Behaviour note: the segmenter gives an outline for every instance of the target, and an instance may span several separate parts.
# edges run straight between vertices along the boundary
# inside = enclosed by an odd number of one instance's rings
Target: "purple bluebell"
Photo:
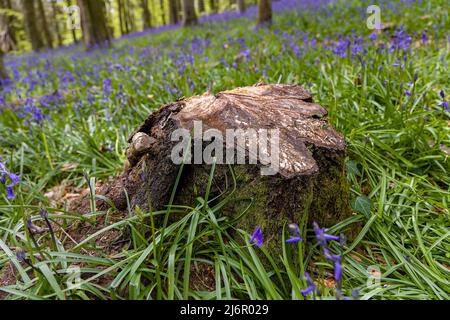
[[[449,107],[449,103],[448,102],[445,98],[445,94],[443,90],[441,90],[440,93],[440,95],[443,100],[440,104],[437,105],[439,106],[443,106],[446,112],[450,111]]]
[[[426,31],[424,31],[421,36],[422,43],[425,44],[428,40],[428,36]]]
[[[47,219],[48,217],[48,211],[44,209],[41,209],[39,213],[40,215],[43,219]]]
[[[15,199],[15,195],[12,188],[20,182],[20,178],[19,176],[8,171],[4,162],[0,159],[0,183],[5,184],[6,184],[6,178],[7,176],[10,181],[10,182],[6,187],[6,191],[7,193],[6,198],[9,200]]]
[[[449,105],[448,101],[445,100],[441,102],[438,106],[443,106],[446,111],[450,111],[449,109]]]
[[[250,240],[250,243],[253,243],[255,246],[260,247],[264,245],[263,241],[262,230],[260,226],[257,226]]]
[[[304,275],[307,282],[308,286],[307,288],[300,291],[300,293],[304,296],[302,297],[307,297],[305,296],[311,294],[315,291],[316,287],[316,286],[314,282],[308,272],[305,272],[305,275]]]
[[[301,241],[303,241],[303,238],[300,237],[300,229],[298,225],[294,223],[293,224],[289,224],[288,227],[290,230],[292,234],[290,238],[287,241],[286,239],[286,243],[295,243]]]
[[[320,228],[316,222],[313,223],[315,235],[318,242],[322,247],[326,247],[328,245],[328,241],[332,240],[337,241],[339,241],[339,237],[337,236],[331,235],[326,233],[327,229],[325,228]]]
[[[6,188],[7,193],[7,197],[5,197],[9,200],[11,200],[15,198],[15,195],[13,191],[12,187],[8,186]]]
[[[341,257],[336,255],[334,257],[334,274],[335,280],[336,282],[340,282],[342,279],[342,270]]]
[[[26,256],[25,251],[21,250],[18,250],[16,253],[16,257],[18,261],[22,263],[26,261]]]

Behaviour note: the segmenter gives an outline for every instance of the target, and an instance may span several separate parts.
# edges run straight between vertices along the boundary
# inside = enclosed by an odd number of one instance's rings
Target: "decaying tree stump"
[[[129,139],[130,146],[127,151],[128,160],[124,172],[111,183],[104,186],[97,192],[111,199],[119,210],[127,210],[126,190],[130,205],[148,211],[150,198],[153,210],[163,209],[168,202],[180,168],[173,160],[173,149],[180,146],[180,141],[171,139],[173,132],[180,129],[194,130],[196,121],[201,121],[204,132],[208,129],[216,129],[215,133],[226,136],[227,130],[234,129],[250,130],[255,128],[257,133],[278,129],[279,147],[279,168],[268,175],[262,175],[264,167],[274,164],[260,159],[254,164],[250,164],[253,153],[267,156],[276,150],[273,145],[258,150],[254,149],[248,139],[241,145],[216,138],[215,142],[220,143],[224,156],[233,145],[246,151],[245,164],[217,164],[209,199],[221,194],[221,198],[228,196],[229,200],[222,211],[225,215],[236,216],[248,209],[238,225],[250,232],[258,225],[263,228],[266,243],[272,238],[278,240],[283,223],[299,222],[306,213],[309,221],[315,220],[321,225],[330,226],[350,214],[344,161],[345,153],[344,139],[327,123],[327,110],[313,102],[309,92],[297,85],[257,85],[222,92],[215,95],[208,93],[171,103],[151,114]],[[194,205],[196,197],[204,195],[212,164],[201,161],[201,163],[184,165],[174,204]],[[191,142],[192,164],[195,160],[195,132]],[[230,166],[234,172],[236,188],[233,193],[233,177]],[[210,142],[202,140],[201,145],[202,151]],[[238,157],[226,158],[234,163]],[[220,155],[216,152],[216,162]]]

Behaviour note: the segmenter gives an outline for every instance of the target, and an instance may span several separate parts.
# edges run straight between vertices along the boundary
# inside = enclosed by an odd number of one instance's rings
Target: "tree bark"
[[[34,1],[26,0],[22,0],[22,5],[24,17],[25,24],[25,28],[34,51],[38,51],[42,50],[45,46],[42,35],[39,30],[35,13]]]
[[[81,18],[81,24],[83,35],[83,39],[86,46],[89,49],[95,46],[109,46],[111,40],[110,35],[106,21],[106,12],[105,2],[101,0],[92,1],[88,0],[78,0],[78,4],[80,8]]]
[[[217,4],[216,0],[209,0],[209,6],[212,13],[217,13],[218,9],[217,11]]]
[[[197,24],[197,16],[195,10],[194,0],[184,0],[182,1],[183,11],[183,20],[182,25],[185,26],[191,26]]]
[[[163,25],[166,25],[167,21],[166,23],[166,15],[164,3],[164,0],[160,0],[159,5],[160,3],[160,6],[162,22]],[[172,0],[168,0],[170,1]]]
[[[177,1],[175,0],[168,0],[169,8],[169,18],[170,24],[177,24],[179,20],[178,17],[179,12],[178,14],[179,9],[177,5]]]
[[[125,0],[125,5],[124,5],[127,24],[129,27],[129,32],[132,32],[136,30],[135,26],[134,11],[133,3],[129,0]]]
[[[119,0],[117,1],[118,5],[118,12],[119,20],[120,34],[123,35],[127,32],[125,32],[123,17],[123,5],[122,0]]]
[[[197,0],[197,4],[199,13],[201,13],[205,12],[205,4],[204,0]]]
[[[198,147],[202,157],[211,143],[205,143],[207,130],[213,129],[222,136],[214,139],[218,146],[213,156],[223,161],[217,164],[210,190],[209,199],[216,199],[209,204],[224,203],[221,214],[235,218],[244,212],[249,212],[240,219],[238,226],[250,231],[260,225],[268,238],[276,244],[285,223],[298,223],[304,218],[310,221],[316,221],[321,225],[330,226],[350,215],[349,196],[345,167],[345,139],[328,124],[326,110],[313,102],[309,92],[297,85],[259,85],[251,87],[239,88],[214,95],[207,93],[165,105],[158,111],[151,114],[129,139],[130,145],[126,152],[128,159],[123,174],[101,187],[96,194],[108,197],[119,211],[133,210],[137,207],[145,211],[151,210],[163,210],[168,203],[176,183],[178,181],[173,204],[192,206],[197,198],[205,195],[212,166],[204,158],[197,161]],[[181,162],[174,161],[174,155],[178,155],[179,137],[171,138],[177,128],[193,134],[190,151],[192,156],[181,168]],[[270,142],[270,148],[262,140],[262,131],[266,132],[278,128],[279,157],[270,162],[263,160],[276,151],[276,145]],[[90,212],[90,197],[86,196],[72,204],[70,210],[85,213]],[[228,130],[242,130],[246,140],[228,140]],[[236,149],[244,152],[246,162],[237,164]],[[100,210],[108,210],[108,202],[99,199],[96,206]],[[270,165],[279,168],[270,175],[260,175]],[[257,130],[259,136],[246,135],[246,130]],[[249,145],[257,141],[260,147],[257,152]],[[199,120],[205,131],[195,132]],[[252,161],[250,155],[258,154],[257,161]],[[177,178],[182,167],[182,174]],[[227,156],[230,149],[231,157]]]
[[[9,78],[8,74],[5,67],[3,57],[4,54],[1,50],[0,52],[0,89],[2,86],[4,81]]]
[[[245,0],[237,0],[238,7],[238,11],[242,14],[243,13],[245,13],[246,9],[246,5]]]
[[[11,50],[11,45],[9,36],[8,25],[9,20],[7,16],[3,14],[0,13],[0,87],[1,87],[3,83],[8,77],[4,63],[3,56],[4,56],[4,52]],[[0,4],[2,4],[3,5],[4,4],[0,2]]]
[[[50,30],[47,21],[46,13],[42,0],[38,0],[38,9],[40,17],[42,29],[46,43],[46,44],[48,48],[52,48],[53,46],[53,42]]]
[[[148,5],[148,0],[141,0],[142,17],[143,23],[143,30],[151,28],[152,23],[151,22],[151,16],[150,11]]]
[[[52,9],[52,18],[55,30],[57,42],[57,46],[59,47],[63,45],[63,41],[60,28],[60,24],[58,20],[58,7],[56,6],[56,2],[51,1]]]
[[[5,19],[8,30],[9,37],[14,44],[14,45],[17,44],[16,31],[13,25],[15,18],[11,16],[6,16],[5,14],[4,19]],[[0,3],[1,7],[4,8],[11,10],[13,10],[12,3],[11,5],[11,0],[1,0]]]
[[[259,0],[258,5],[258,25],[262,26],[263,25],[270,25],[272,22],[272,9],[271,0]]]

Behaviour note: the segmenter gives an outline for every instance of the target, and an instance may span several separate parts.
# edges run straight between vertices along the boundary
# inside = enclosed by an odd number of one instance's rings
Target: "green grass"
[[[121,171],[128,136],[151,111],[182,96],[200,94],[210,88],[215,92],[260,81],[271,83],[300,83],[312,91],[315,101],[328,108],[330,122],[345,135],[348,146],[348,176],[355,215],[330,229],[333,234],[361,225],[360,234],[342,248],[336,245],[331,248],[343,256],[344,275],[342,286],[347,297],[355,287],[360,289],[360,299],[450,299],[450,232],[449,213],[450,189],[449,160],[444,148],[450,146],[450,117],[441,105],[440,89],[450,96],[449,63],[450,44],[447,39],[450,22],[445,1],[435,1],[392,11],[382,11],[382,18],[404,28],[413,38],[404,68],[391,65],[403,60],[404,51],[379,54],[371,41],[358,2],[324,9],[322,14],[305,12],[277,14],[272,29],[254,29],[246,19],[166,32],[117,41],[112,50],[84,55],[80,48],[36,56],[9,57],[8,64],[18,60],[22,78],[30,70],[45,70],[47,56],[52,67],[46,82],[39,81],[29,96],[40,97],[59,88],[65,104],[50,111],[42,108],[50,118],[38,124],[27,114],[22,119],[17,110],[0,109],[0,153],[10,171],[21,175],[21,182],[14,190],[18,197],[7,201],[4,187],[0,184],[0,267],[5,273],[11,261],[17,267],[17,282],[0,288],[12,299],[304,299],[299,292],[307,286],[302,274],[307,269],[315,279],[332,278],[332,267],[321,255],[311,236],[311,226],[297,222],[309,235],[306,241],[297,245],[281,244],[283,256],[271,256],[265,249],[247,245],[252,230],[234,230],[232,222],[221,215],[221,208],[229,199],[213,202],[206,195],[188,208],[174,204],[166,211],[148,212],[130,208],[127,216],[119,219],[113,209],[81,216],[49,201],[44,195],[49,189],[64,182],[75,187],[88,188],[83,172],[100,182]],[[341,58],[325,48],[341,34],[350,36],[354,33],[365,38],[368,45],[363,64],[351,55]],[[37,225],[45,226],[39,215],[40,208],[47,208],[52,223],[59,223],[56,246],[48,234],[35,236],[40,247],[35,246],[25,225],[27,217],[32,217]],[[298,58],[283,32],[290,34],[299,47],[303,47],[303,32],[317,39],[317,49],[309,47]],[[63,231],[81,222],[90,225],[97,231],[82,239],[73,239]],[[109,252],[97,240],[116,229],[116,241],[127,240],[123,249]],[[196,265],[208,270],[214,280],[210,286],[192,285]],[[380,286],[367,286],[369,266],[376,266],[381,272]],[[235,69],[232,65],[241,50],[237,38],[244,40],[251,59],[240,61]],[[69,267],[80,266],[81,280],[78,288],[68,288],[67,281],[75,278]],[[65,87],[57,68],[82,75]],[[112,80],[111,99],[102,102],[103,81],[106,77]],[[34,269],[17,261],[15,251],[26,250]],[[334,299],[335,291],[320,284],[321,294],[317,299]],[[391,42],[390,33],[385,31],[376,40],[377,45]],[[24,99],[13,92],[6,97],[8,102]],[[430,38],[426,45],[421,43],[421,34],[426,29]],[[27,89],[30,83],[25,80],[16,83],[17,87]],[[92,106],[87,103],[88,92],[97,97]],[[95,228],[104,218],[111,222],[107,227]],[[179,76],[177,60],[187,67]],[[179,92],[170,92],[166,85],[177,85]],[[85,104],[76,111],[75,106],[80,99]],[[116,100],[122,84],[124,96]],[[73,170],[65,169],[68,164],[77,165]],[[186,62],[192,52],[194,63]],[[167,226],[155,222],[167,220]],[[170,215],[179,219],[164,219]]]

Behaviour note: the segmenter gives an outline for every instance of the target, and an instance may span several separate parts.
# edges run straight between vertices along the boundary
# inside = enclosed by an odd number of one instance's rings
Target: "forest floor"
[[[12,80],[0,90],[0,292],[7,299],[224,299],[331,299],[347,297],[362,299],[450,299],[450,174],[450,113],[448,105],[450,94],[450,20],[447,0],[380,2],[382,20],[389,28],[377,31],[366,28],[368,1],[284,1],[278,1],[273,26],[260,29],[254,27],[254,7],[243,18],[228,12],[207,18],[197,27],[160,29],[128,36],[115,41],[112,49],[85,52],[81,45],[34,54],[6,57],[6,64]],[[315,101],[328,109],[330,122],[345,136],[348,147],[347,169],[354,215],[329,229],[327,233],[339,235],[358,225],[363,227],[358,235],[346,243],[330,241],[328,249],[341,257],[343,276],[336,281],[337,267],[316,243],[312,226],[297,221],[304,241],[293,244],[281,243],[283,256],[272,256],[262,247],[241,244],[248,243],[253,230],[230,231],[233,227],[220,214],[220,206],[206,204],[200,200],[190,208],[173,206],[169,214],[183,213],[182,218],[163,227],[152,223],[152,217],[164,216],[168,211],[146,212],[130,209],[127,216],[119,216],[112,209],[83,216],[67,210],[70,200],[82,194],[89,194],[89,187],[104,182],[122,171],[128,136],[149,114],[163,104],[210,90],[216,92],[259,82],[301,84],[312,93]],[[45,228],[46,211],[54,232],[37,232],[35,227]],[[270,266],[260,260],[263,253]],[[306,270],[315,283],[305,277]],[[315,290],[301,291],[316,286]]]

